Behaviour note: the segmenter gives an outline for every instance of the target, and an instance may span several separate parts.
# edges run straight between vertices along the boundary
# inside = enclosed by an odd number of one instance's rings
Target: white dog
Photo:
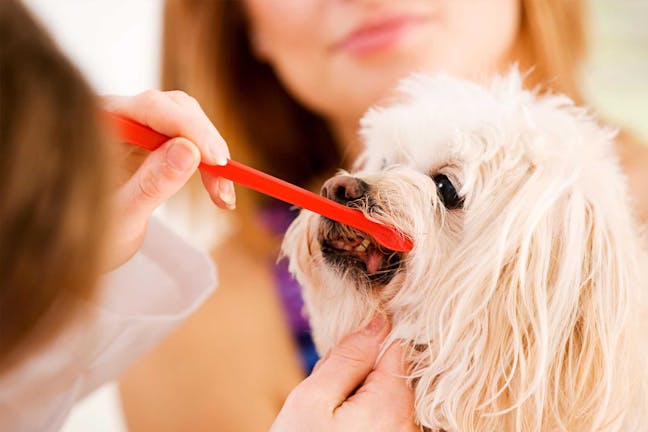
[[[367,322],[377,310],[390,315],[394,327],[387,343],[400,339],[407,344],[418,422],[427,429],[450,431],[648,431],[648,408],[645,403],[647,365],[644,353],[648,334],[642,326],[642,295],[646,287],[639,233],[631,215],[625,183],[612,148],[614,132],[599,126],[594,119],[564,96],[543,96],[523,90],[520,75],[516,71],[485,86],[445,77],[414,76],[400,83],[398,99],[389,107],[371,109],[362,120],[361,134],[367,148],[352,173],[342,173],[325,182],[322,194],[361,210],[373,219],[396,227],[415,241],[413,251],[403,254],[383,249],[367,235],[303,210],[286,235],[283,250],[303,290],[317,348],[323,354],[343,336]]]

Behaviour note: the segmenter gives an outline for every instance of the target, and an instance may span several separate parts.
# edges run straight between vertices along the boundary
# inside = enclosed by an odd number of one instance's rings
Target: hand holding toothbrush
[[[137,251],[143,239],[148,218],[157,207],[180,190],[194,173],[201,161],[215,165],[224,165],[229,157],[229,151],[225,142],[201,108],[197,101],[183,92],[175,91],[163,92],[150,90],[135,96],[105,96],[102,102],[105,110],[136,121],[164,135],[177,138],[169,139],[152,153],[144,152],[130,145],[122,145],[120,151],[122,176],[114,197],[115,219],[112,235],[118,240],[116,248],[110,254],[105,269],[111,269],[125,262]],[[201,175],[205,188],[216,205],[225,209],[232,209],[236,206],[234,188],[231,181],[203,171]]]

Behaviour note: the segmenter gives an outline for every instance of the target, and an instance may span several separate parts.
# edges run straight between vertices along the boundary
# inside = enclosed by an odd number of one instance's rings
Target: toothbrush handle
[[[227,164],[223,166],[200,163],[199,168],[216,176],[226,178],[254,190],[264,194],[314,212],[372,235],[377,241],[390,249],[398,251],[408,251],[412,249],[412,242],[395,229],[367,219],[362,212],[352,209],[292,184],[232,160],[228,160]],[[107,115],[111,124],[120,138],[132,144],[153,151],[171,138],[143,125],[118,115],[108,112]]]

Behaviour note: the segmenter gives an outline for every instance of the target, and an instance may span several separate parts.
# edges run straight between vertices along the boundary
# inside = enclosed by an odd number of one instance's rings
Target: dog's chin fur
[[[363,118],[361,134],[367,147],[352,174],[370,185],[368,196],[374,205],[363,210],[374,219],[397,227],[414,240],[414,250],[402,256],[398,269],[387,283],[373,283],[359,270],[333,264],[323,256],[321,240],[327,229],[319,216],[304,210],[287,232],[282,248],[302,288],[318,352],[324,353],[348,333],[364,324],[379,310],[392,317],[392,331],[386,343],[397,340],[406,345],[416,403],[416,418],[426,429],[452,431],[634,431],[648,428],[648,408],[646,404],[646,329],[644,322],[645,260],[613,146],[614,133],[598,125],[594,119],[562,95],[541,96],[522,89],[520,74],[515,71],[484,86],[445,77],[413,76],[400,83],[400,98],[388,107],[371,109]],[[464,201],[462,209],[446,210],[431,177],[444,173],[454,184]]]

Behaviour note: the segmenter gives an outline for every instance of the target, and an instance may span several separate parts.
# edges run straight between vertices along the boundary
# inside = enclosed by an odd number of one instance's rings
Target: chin
[[[406,253],[393,252],[377,244],[369,235],[304,210],[288,230],[281,248],[301,286],[317,349],[322,354],[378,312],[388,314],[393,326],[384,346],[398,342],[406,347],[410,383],[415,395],[416,420],[428,431],[640,431],[648,426],[645,301],[647,261],[629,203],[625,182],[614,152],[614,132],[602,126],[587,112],[562,95],[540,95],[523,89],[520,73],[515,71],[481,85],[444,76],[413,75],[399,84],[399,96],[389,105],[372,108],[361,120],[361,136],[366,148],[353,169],[327,180],[321,194],[365,213],[370,219],[391,225],[413,239],[414,249]]]

